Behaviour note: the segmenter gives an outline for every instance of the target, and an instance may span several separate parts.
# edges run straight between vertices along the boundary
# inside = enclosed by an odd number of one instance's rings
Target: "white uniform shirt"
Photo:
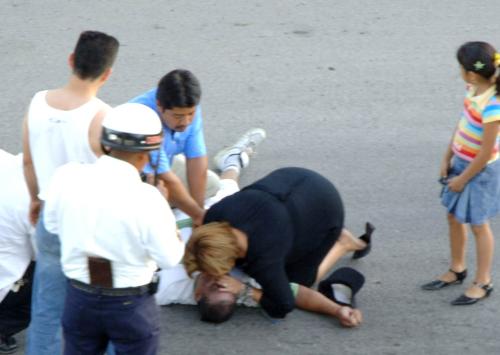
[[[26,184],[24,180],[22,164],[22,154],[15,156],[0,149],[0,303],[13,286],[13,284],[22,277],[33,257],[33,251],[31,237],[33,230],[28,220],[29,203],[30,199]]]
[[[157,266],[165,269],[179,263],[184,253],[184,245],[177,237],[177,230],[174,217],[168,203],[156,188],[141,181],[138,170],[127,162],[103,155],[95,164],[81,164],[71,163],[57,169],[47,192],[44,210],[45,226],[48,231],[59,235],[61,242],[61,261],[64,273],[68,278],[90,283],[87,261],[88,256],[102,257],[111,261],[113,277],[113,287],[118,288],[144,285],[149,283]]]

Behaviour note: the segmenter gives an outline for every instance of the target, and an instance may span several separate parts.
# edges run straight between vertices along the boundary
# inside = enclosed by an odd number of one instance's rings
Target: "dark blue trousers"
[[[17,292],[9,291],[5,297],[0,303],[0,336],[11,336],[27,328],[30,322],[31,298],[34,265],[33,261],[28,267],[23,277],[22,278],[24,282],[23,284]]]
[[[64,355],[71,355],[79,354],[83,355],[104,354],[109,341],[113,344],[115,351],[117,355],[143,355],[156,354],[159,341],[159,309],[153,296],[147,293],[142,295],[132,296],[109,296],[89,293],[74,287],[68,282],[66,298],[62,322],[64,337]]]

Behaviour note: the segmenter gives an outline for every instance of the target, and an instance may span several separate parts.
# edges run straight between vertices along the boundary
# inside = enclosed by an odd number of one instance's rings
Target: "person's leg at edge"
[[[93,354],[102,354],[106,348],[108,340],[102,330],[102,319],[100,313],[101,300],[100,296],[88,293],[77,289],[67,281],[67,296],[64,303],[64,309],[62,319],[62,324],[64,339],[64,355]]]
[[[34,266],[34,262],[31,262],[22,278],[24,282],[16,292],[11,290],[0,303],[0,353],[4,352],[8,353],[11,349],[13,353],[17,347],[16,341],[12,336],[28,327],[30,320],[32,284]]]
[[[180,178],[184,186],[188,187],[188,181],[186,173],[186,159],[183,154],[179,154],[174,156],[172,163],[171,170],[175,174]],[[216,194],[220,187],[219,178],[215,172],[209,170],[207,171],[206,194],[206,198],[212,197]]]
[[[239,180],[240,172],[241,171],[234,169],[229,168],[220,173],[220,179],[224,179],[233,180],[237,182],[238,184]]]
[[[240,174],[242,170],[248,167],[250,159],[255,152],[258,145],[265,139],[266,135],[265,131],[260,128],[253,128],[244,133],[232,146],[223,149],[216,154],[213,161],[220,172],[219,186],[222,190],[223,180],[233,180],[238,186]]]
[[[150,355],[157,354],[159,344],[160,328],[160,311],[153,295],[146,294],[138,296],[108,297],[104,300],[105,306],[102,310],[104,324],[109,340],[113,344],[114,350],[117,355],[133,354]]]
[[[46,230],[43,224],[43,212],[41,212],[39,220],[36,227],[35,237],[37,242],[38,252],[33,281],[31,312],[31,321],[27,333],[27,338],[26,355],[51,355],[60,353],[62,349],[62,338],[61,319],[66,291],[66,279],[62,271],[62,267],[60,263],[60,246],[58,236],[50,233]]]
[[[485,285],[491,283],[491,272],[494,250],[494,238],[489,222],[479,225],[470,225],[475,238],[476,248],[477,267],[474,280],[475,284],[481,284]],[[476,285],[472,285],[466,290],[465,295],[472,298],[479,298],[484,296],[486,291]]]
[[[447,217],[449,228],[450,258],[451,256],[450,269],[456,272],[462,272],[466,267],[465,259],[467,236],[467,229],[465,224],[459,222],[452,214],[448,214]],[[447,282],[452,282],[456,280],[456,275],[448,270],[437,279]]]
[[[339,259],[348,253],[360,250],[366,247],[366,243],[359,239],[354,237],[352,233],[348,229],[343,228],[340,235],[338,239],[323,260],[319,266],[316,277],[316,282],[317,282],[323,279],[336,263]]]
[[[229,166],[238,171],[247,167],[249,163],[250,158],[255,154],[257,146],[266,138],[266,131],[260,128],[252,128],[246,132],[232,145],[219,151],[214,157],[214,163],[219,171],[224,172]]]

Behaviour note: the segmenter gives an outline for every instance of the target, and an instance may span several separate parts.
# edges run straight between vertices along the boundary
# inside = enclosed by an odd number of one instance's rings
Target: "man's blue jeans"
[[[61,340],[62,336],[61,325],[61,320],[66,292],[66,279],[62,271],[62,267],[60,261],[60,243],[57,235],[49,233],[45,228],[43,222],[43,209],[36,227],[36,242],[38,251],[35,269],[33,285],[31,313],[31,321],[28,331],[28,337],[26,355],[58,355],[62,353],[62,347]]]

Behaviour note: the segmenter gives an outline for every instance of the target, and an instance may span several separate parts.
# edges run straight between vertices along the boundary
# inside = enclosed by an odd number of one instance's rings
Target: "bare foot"
[[[354,237],[350,231],[344,228],[341,233],[337,242],[338,242],[341,247],[347,252],[351,252],[364,249],[367,245],[365,242],[358,238]]]

